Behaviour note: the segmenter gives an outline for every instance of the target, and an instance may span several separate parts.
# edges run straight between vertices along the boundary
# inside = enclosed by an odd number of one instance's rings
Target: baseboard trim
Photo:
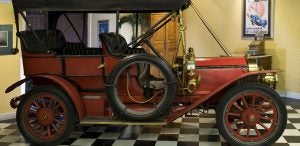
[[[0,114],[0,121],[12,119],[16,118],[16,112],[12,112],[10,113],[6,113]]]
[[[0,2],[6,3],[10,3],[12,1],[10,0],[0,0]]]
[[[277,90],[279,91],[277,91],[280,96],[290,98],[296,99],[300,99],[300,93],[298,92],[283,91]]]

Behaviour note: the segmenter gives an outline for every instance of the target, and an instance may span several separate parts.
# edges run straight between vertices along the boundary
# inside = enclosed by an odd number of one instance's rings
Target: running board
[[[112,117],[100,117],[88,116],[90,117],[85,117],[80,123],[80,125],[165,125],[167,124],[166,120],[162,119],[147,121],[130,121],[122,120]]]

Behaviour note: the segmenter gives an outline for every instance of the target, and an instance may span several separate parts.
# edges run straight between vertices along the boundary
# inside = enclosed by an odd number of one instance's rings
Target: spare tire
[[[136,54],[127,57],[121,60],[119,64],[116,65],[109,77],[107,83],[106,89],[106,93],[109,102],[113,110],[117,117],[128,120],[136,120],[140,121],[156,119],[164,115],[168,112],[174,101],[177,94],[177,82],[175,76],[172,71],[170,67],[164,61],[157,57],[152,55],[146,54]],[[142,63],[143,66],[147,65],[146,69],[148,69],[148,76],[147,81],[144,81],[144,88],[140,84],[139,77],[138,77],[141,72],[139,67]],[[152,72],[159,71],[159,77],[154,77]],[[145,96],[145,90],[147,90],[147,95],[149,95],[149,91],[151,91],[151,97]],[[152,86],[162,86],[163,84],[163,88],[155,88]]]

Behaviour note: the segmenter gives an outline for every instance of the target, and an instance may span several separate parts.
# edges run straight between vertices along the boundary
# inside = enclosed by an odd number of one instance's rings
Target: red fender
[[[86,111],[84,107],[83,102],[80,96],[80,95],[74,86],[69,82],[63,78],[59,76],[55,75],[35,75],[37,76],[32,76],[19,81],[15,83],[8,87],[5,91],[5,93],[8,93],[15,89],[17,87],[26,82],[26,81],[33,80],[40,78],[47,79],[52,81],[59,85],[69,96],[73,102],[73,104],[77,112],[80,121],[86,114]]]
[[[232,80],[221,86],[210,93],[202,97],[192,104],[183,109],[176,112],[170,116],[167,117],[167,121],[168,123],[171,122],[181,116],[195,108],[199,105],[206,101],[211,97],[215,95],[221,91],[225,88],[239,80],[248,76],[255,75],[270,73],[276,73],[280,71],[278,70],[262,70],[264,71],[259,71],[247,72],[238,76]]]

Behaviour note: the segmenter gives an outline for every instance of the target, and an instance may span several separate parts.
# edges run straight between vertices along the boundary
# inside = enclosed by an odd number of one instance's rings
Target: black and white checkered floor
[[[212,109],[208,115],[201,114],[199,115],[186,116],[178,119],[172,123],[165,126],[102,126],[80,127],[64,142],[60,145],[93,146],[136,146],[230,146],[219,134],[218,130],[215,123],[214,111]],[[288,124],[281,138],[274,144],[271,146],[300,146],[300,100],[289,99],[285,99],[288,111]],[[0,121],[0,146],[26,146],[30,145],[26,141],[19,133],[15,120],[9,120],[5,121]]]

